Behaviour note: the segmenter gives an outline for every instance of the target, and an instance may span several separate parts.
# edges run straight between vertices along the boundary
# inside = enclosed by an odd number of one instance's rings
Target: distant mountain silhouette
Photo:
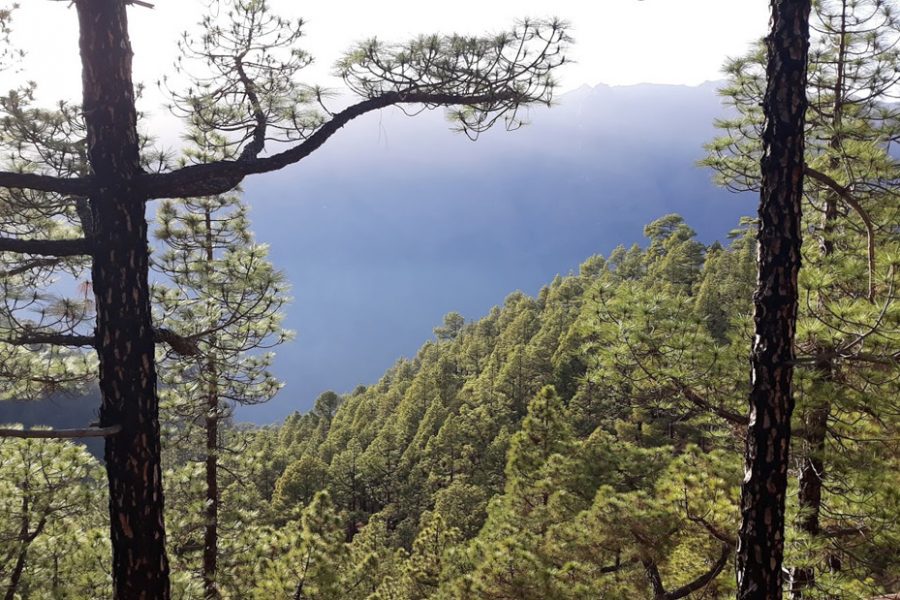
[[[451,133],[440,110],[409,118],[396,109],[362,117],[347,126],[301,164],[278,173],[249,178],[244,187],[257,240],[271,245],[271,257],[293,283],[294,302],[288,309],[287,326],[298,331],[296,340],[277,349],[276,372],[287,384],[273,402],[238,411],[237,418],[262,423],[275,421],[296,410],[307,410],[319,393],[327,389],[348,391],[359,383],[371,383],[400,356],[411,356],[447,312],[457,310],[468,318],[478,318],[515,289],[533,293],[556,274],[572,271],[588,256],[643,240],[642,226],[665,213],[680,212],[705,242],[723,238],[742,215],[756,213],[754,196],[729,194],[711,184],[711,173],[694,165],[704,155],[702,146],[716,134],[711,122],[725,113],[712,82],[697,86],[640,85],[627,87],[585,86],[561,96],[556,107],[531,109],[528,126],[512,133],[495,128],[473,144],[463,135]],[[0,422],[7,418],[0,403]]]

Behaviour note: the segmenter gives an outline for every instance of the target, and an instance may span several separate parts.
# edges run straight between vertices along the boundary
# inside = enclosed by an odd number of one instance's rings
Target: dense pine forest
[[[326,109],[327,93],[293,79],[312,59],[294,48],[302,24],[276,17],[263,0],[224,0],[226,27],[207,18],[202,36],[183,38],[184,59],[174,69],[193,85],[170,93],[172,111],[186,122],[186,149],[178,158],[150,150],[154,141],[138,127],[126,12],[148,3],[122,0],[75,0],[84,70],[84,103],[40,108],[33,82],[0,96],[0,358],[0,399],[28,401],[100,387],[98,420],[77,430],[0,425],[0,594],[16,599],[580,600],[585,599],[888,599],[900,594],[900,204],[899,16],[896,3],[881,0],[773,1],[770,37],[725,65],[723,116],[699,166],[728,190],[758,192],[761,206],[719,241],[704,244],[681,215],[665,214],[645,226],[643,242],[585,258],[577,272],[555,277],[534,296],[516,291],[480,319],[449,312],[412,358],[401,358],[378,380],[347,393],[323,392],[311,410],[266,427],[242,423],[234,412],[288,392],[270,368],[279,346],[300,341],[282,325],[291,285],[254,236],[241,180],[298,162],[360,114],[393,106],[446,107],[454,127],[474,137],[498,123],[517,129],[527,106],[550,103],[570,38],[564,21],[524,21],[496,37],[431,36],[393,47],[372,39],[349,52],[336,68],[359,102],[341,110]],[[0,39],[16,26],[14,6],[0,10]],[[18,53],[0,50],[0,67],[10,69]],[[216,75],[194,75],[198,64]],[[105,447],[92,454],[84,440]]]
[[[516,291],[483,319],[470,322],[451,312],[413,359],[401,360],[376,383],[343,396],[323,393],[310,413],[292,415],[282,426],[263,428],[224,425],[218,436],[218,586],[228,598],[724,598],[734,595],[731,560],[735,539],[743,441],[747,326],[755,273],[753,220],[740,223],[726,244],[702,245],[678,215],[667,215],[646,226],[647,244],[588,258],[577,273],[555,279],[534,298]],[[869,598],[897,588],[900,496],[895,481],[898,384],[895,367],[889,367],[891,329],[880,326],[848,332],[869,337],[865,356],[841,356],[829,381],[823,381],[809,355],[801,351],[795,425],[786,564],[816,570],[815,589],[802,597]],[[100,464],[78,445],[60,441],[8,439],[2,444],[5,515],[6,573],[11,573],[19,551],[28,553],[16,593],[29,598],[98,598],[110,595]],[[169,417],[165,462],[168,538],[176,598],[202,598],[206,499],[205,444],[192,430],[202,428],[203,403],[195,416]],[[853,321],[890,322],[886,310],[865,300],[867,277],[859,255],[865,240],[852,235],[837,241],[835,265],[857,286],[857,302],[829,300],[835,280],[809,266],[803,292],[812,299],[801,316],[800,348],[811,348],[822,338],[842,340]],[[811,461],[823,475],[815,504],[800,505]],[[825,438],[817,442],[815,428],[825,402],[829,405]],[[19,532],[27,531],[28,544],[19,544]],[[820,249],[811,238],[810,260]],[[209,387],[187,386],[202,396]]]

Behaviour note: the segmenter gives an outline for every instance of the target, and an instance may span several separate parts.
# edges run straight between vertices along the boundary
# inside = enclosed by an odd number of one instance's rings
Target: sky
[[[302,2],[296,0],[270,0],[271,7],[285,17],[302,17],[306,22],[305,49],[317,59],[308,72],[309,82],[336,87],[341,83],[331,76],[331,66],[354,42],[374,36],[387,41],[401,41],[419,34],[435,32],[477,34],[502,30],[523,17],[558,17],[571,23],[576,43],[569,54],[575,62],[560,75],[562,92],[587,84],[627,85],[640,83],[695,84],[720,78],[719,71],[724,57],[744,53],[748,44],[764,35],[768,19],[768,2],[761,0],[455,0],[448,2],[409,0]],[[20,0],[21,7],[15,18],[13,42],[28,53],[21,66],[28,78],[37,81],[45,98],[79,99],[80,93],[75,9],[65,0]],[[148,85],[147,110],[158,110],[160,103],[153,89],[159,76],[169,70],[177,54],[176,43],[181,32],[192,28],[208,8],[209,0],[152,0],[156,8],[130,7],[129,14],[135,58],[134,78]],[[4,72],[3,78],[12,80],[16,75]]]

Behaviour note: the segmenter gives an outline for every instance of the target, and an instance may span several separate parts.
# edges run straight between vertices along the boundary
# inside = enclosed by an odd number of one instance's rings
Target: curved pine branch
[[[9,238],[0,238],[0,251],[24,254],[58,257],[83,256],[91,255],[91,246],[88,239],[83,238],[60,240],[44,240]]]
[[[728,544],[723,544],[719,558],[710,568],[710,569],[689,583],[665,594],[660,600],[677,600],[703,588],[716,578],[722,571],[726,565],[731,552],[731,546]]]
[[[388,92],[382,95],[362,101],[339,112],[304,141],[285,151],[268,157],[233,161],[220,161],[204,164],[187,166],[168,173],[143,175],[144,188],[150,198],[179,198],[212,195],[224,193],[234,188],[248,175],[275,171],[301,160],[323,145],[329,138],[354,119],[367,113],[391,106],[410,104],[475,106],[500,100],[512,101],[517,95],[513,92],[473,95]]]
[[[875,271],[876,263],[874,226],[869,215],[853,195],[848,187],[842,185],[826,174],[806,165],[805,174],[811,178],[825,185],[834,192],[859,215],[864,224],[867,234],[867,247],[868,275],[869,279],[867,297],[870,302],[874,301],[875,293]]]
[[[0,187],[6,188],[23,189],[70,195],[88,195],[92,186],[92,178],[88,177],[72,178],[64,178],[30,173],[10,172],[0,171]]]

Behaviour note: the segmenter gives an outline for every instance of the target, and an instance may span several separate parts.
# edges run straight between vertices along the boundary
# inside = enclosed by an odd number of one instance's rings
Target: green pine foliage
[[[744,446],[751,301],[756,285],[756,220],[744,218],[724,241],[705,245],[680,215],[665,215],[645,227],[646,242],[588,258],[576,273],[556,277],[534,297],[516,291],[478,321],[451,311],[412,358],[400,360],[376,382],[344,394],[324,392],[311,410],[271,427],[243,426],[231,419],[234,406],[268,401],[281,385],[271,374],[269,348],[287,339],[280,322],[287,285],[250,233],[246,208],[236,194],[162,203],[158,213],[155,312],[160,329],[177,331],[182,346],[160,356],[164,395],[166,516],[175,598],[334,600],[533,600],[729,598],[734,596],[733,566]],[[796,343],[795,398],[786,538],[787,596],[805,599],[866,600],[900,592],[900,448],[900,312],[896,300],[900,277],[898,162],[889,149],[900,137],[900,115],[892,95],[899,81],[898,14],[883,0],[823,0],[814,5],[817,34],[811,56],[804,255]],[[105,495],[95,459],[71,442],[0,438],[0,589],[11,598],[97,598],[110,596]],[[757,190],[764,59],[761,46],[729,62],[722,95],[734,109],[704,160],[721,184],[735,190]],[[27,291],[83,274],[78,262],[18,265],[5,255],[0,330],[15,322],[80,332],[92,309],[88,302]],[[42,394],[46,387],[75,386],[91,378],[96,366],[73,352],[36,356],[19,345],[0,342],[0,370],[37,373],[0,387],[0,397]],[[376,91],[362,73],[381,57],[439,70],[427,53],[461,50],[464,39],[424,38],[399,49],[369,41],[339,66],[363,96]],[[245,127],[246,111],[223,105],[209,80],[181,101],[199,106],[192,140],[212,153],[232,157],[238,145],[203,128],[205,117]],[[26,215],[35,232],[73,235],[86,225],[68,203],[38,219],[27,197],[0,197],[0,217]],[[52,113],[34,113],[27,88],[0,99],[13,119],[6,126],[41,122],[67,139],[78,120],[71,106]],[[264,104],[280,123],[316,124],[315,113],[294,114],[273,100],[283,94],[306,101],[318,92],[268,78]],[[203,561],[211,524],[216,528],[217,572],[208,577]],[[78,169],[79,144],[59,144],[59,169]],[[462,127],[478,132],[486,116],[472,111],[453,115]],[[228,32],[214,29],[211,37],[192,41],[194,51],[212,60],[208,45]],[[309,62],[303,53],[283,57],[277,68],[290,73]],[[241,2],[246,15],[266,15],[265,2]],[[198,150],[185,160],[210,158]]]
[[[730,573],[741,472],[740,455],[747,420],[743,409],[750,296],[754,287],[754,221],[743,220],[725,244],[702,245],[679,215],[668,215],[647,226],[648,245],[588,259],[577,274],[557,278],[534,298],[516,292],[479,322],[463,322],[452,313],[413,359],[399,361],[376,385],[319,400],[330,408],[290,417],[281,428],[260,432],[255,442],[278,438],[277,459],[286,466],[274,487],[273,505],[284,515],[310,505],[317,485],[329,492],[340,515],[349,552],[379,557],[377,567],[361,570],[371,598],[527,598],[729,597],[734,592]],[[894,487],[875,474],[896,471],[896,453],[879,451],[898,426],[888,404],[878,402],[895,391],[896,365],[882,364],[880,379],[854,362],[834,385],[856,409],[850,422],[833,424],[841,462],[829,467],[854,483],[827,487],[828,530],[854,538],[844,553],[840,541],[812,547],[797,525],[789,530],[792,558],[839,551],[843,569],[818,578],[822,590],[849,598],[891,590],[898,558],[889,548],[899,532],[885,516],[899,507]],[[890,307],[874,337],[896,335]],[[802,410],[797,423],[799,448],[805,444]],[[871,419],[871,440],[858,427]],[[807,282],[809,298],[817,291]]]
[[[279,598],[375,600],[453,599],[728,598],[735,592],[732,576],[745,418],[745,370],[753,280],[754,222],[745,219],[726,242],[703,246],[680,216],[668,215],[648,225],[646,246],[588,259],[577,273],[556,278],[533,298],[517,291],[482,319],[468,322],[452,312],[413,358],[400,360],[376,383],[347,394],[322,393],[309,413],[292,415],[280,426],[254,428],[219,422],[219,563],[215,586],[221,598]],[[899,494],[885,473],[896,472],[897,365],[887,357],[898,329],[897,313],[887,298],[874,304],[865,299],[865,277],[858,298],[836,298],[841,275],[810,268],[802,280],[809,307],[801,317],[793,501],[789,503],[788,564],[792,570],[813,569],[817,577],[804,597],[869,598],[896,588]],[[176,598],[204,598],[199,562],[206,511],[205,448],[197,435],[209,413],[201,409],[209,388],[203,360],[196,367],[170,367],[184,380],[170,387],[185,415],[169,424],[166,486]],[[102,494],[89,475],[72,465],[68,485],[79,494],[93,494],[92,509],[61,515],[32,541],[20,582],[35,598],[46,592],[47,569],[61,569],[53,597],[82,597],[107,591]],[[820,452],[828,473],[818,514],[820,535],[813,535],[803,525],[810,509],[799,502],[804,461],[813,448],[808,414],[827,397],[830,417]],[[840,340],[858,320],[861,349],[835,358],[835,377],[823,381],[818,364],[806,360],[812,340]],[[837,245],[830,259],[837,266],[855,262],[854,246]],[[190,306],[193,326],[203,328],[203,301]],[[11,527],[6,557],[21,548]],[[221,364],[239,374],[240,361]],[[62,534],[75,528],[84,533],[76,538]]]
[[[205,597],[231,588],[235,597],[245,597],[245,582],[233,576],[249,558],[245,549],[254,547],[261,497],[239,492],[244,477],[255,470],[251,456],[243,454],[244,437],[230,426],[235,406],[258,404],[270,400],[283,385],[271,374],[272,349],[291,335],[281,328],[287,285],[268,260],[266,246],[253,242],[246,207],[237,194],[163,202],[158,211],[156,234],[162,247],[153,265],[161,280],[153,288],[157,321],[161,326],[180,333],[194,347],[188,355],[171,353],[160,359],[161,402],[168,468],[165,474],[166,492],[170,499],[167,520],[172,561],[181,578],[176,581],[186,595],[194,595],[201,579],[206,587]],[[310,501],[318,486],[308,491],[305,500]],[[215,553],[215,568],[209,565]]]
[[[0,588],[5,598],[68,599],[110,596],[112,582],[105,564],[109,550],[107,526],[104,516],[105,493],[102,470],[98,461],[79,445],[59,440],[0,438],[0,531]]]

